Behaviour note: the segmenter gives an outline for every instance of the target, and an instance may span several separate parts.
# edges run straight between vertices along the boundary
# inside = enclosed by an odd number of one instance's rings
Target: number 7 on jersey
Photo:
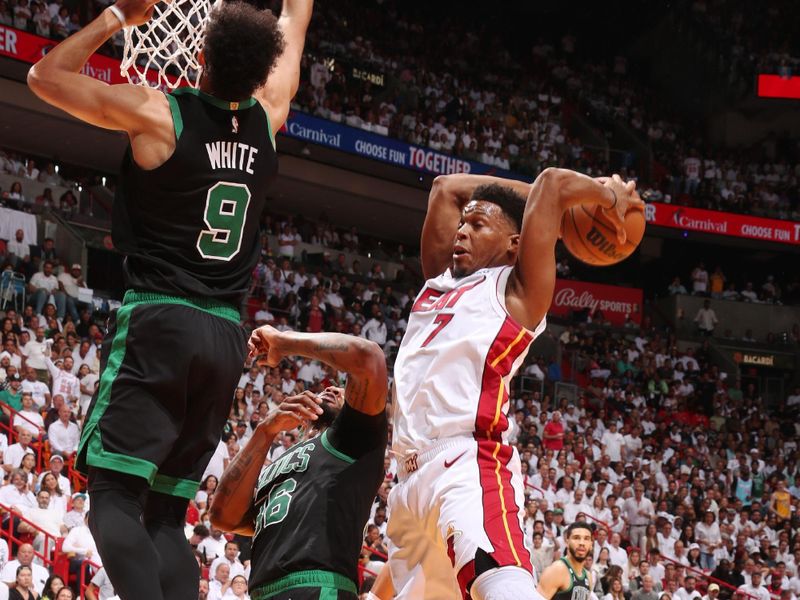
[[[435,317],[434,322],[437,326],[425,340],[421,345],[421,347],[425,347],[440,333],[442,329],[448,325],[455,315],[451,313],[440,313]]]

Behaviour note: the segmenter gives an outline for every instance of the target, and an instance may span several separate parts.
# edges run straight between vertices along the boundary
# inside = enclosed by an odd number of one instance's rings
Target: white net
[[[198,86],[201,69],[197,59],[198,52],[202,49],[205,26],[214,0],[173,0],[156,4],[153,16],[146,24],[138,27],[128,27],[124,29],[125,44],[121,72],[132,84],[147,85],[161,89],[173,89],[181,85]]]

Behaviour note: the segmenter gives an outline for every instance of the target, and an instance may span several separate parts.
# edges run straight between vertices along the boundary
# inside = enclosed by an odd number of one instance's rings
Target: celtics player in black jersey
[[[200,63],[204,65],[198,89],[179,89],[169,94],[135,85],[109,85],[81,73],[89,57],[122,27],[143,24],[151,18],[157,0],[119,0],[88,25],[55,47],[32,68],[27,79],[32,90],[43,100],[88,123],[125,133],[129,141],[113,206],[112,237],[116,248],[125,255],[124,272],[127,291],[122,306],[111,319],[102,352],[99,388],[87,415],[78,452],[78,467],[88,473],[93,507],[89,524],[115,591],[126,600],[196,599],[199,569],[183,534],[185,511],[220,437],[246,354],[246,336],[239,323],[239,309],[261,249],[258,222],[264,206],[267,185],[278,170],[274,134],[284,123],[299,82],[300,61],[313,0],[284,0],[281,17],[242,1],[216,2],[205,29]]]
[[[588,600],[591,592],[590,572],[584,568],[585,560],[592,551],[593,543],[593,534],[590,525],[584,522],[575,522],[568,526],[564,533],[566,544],[566,555],[546,568],[540,576],[537,591],[547,600]]]
[[[384,477],[384,457],[388,438],[386,413],[387,375],[384,355],[379,346],[362,338],[334,333],[311,334],[279,331],[267,325],[255,331],[250,340],[251,354],[263,356],[258,362],[274,367],[286,356],[300,356],[319,360],[348,375],[343,406],[329,389],[318,397],[309,392],[288,398],[260,424],[244,449],[236,456],[225,471],[216,490],[210,510],[212,524],[225,531],[253,536],[249,587],[252,600],[357,600],[357,563],[363,541],[363,531],[378,488]],[[277,461],[263,468],[268,451],[277,434],[301,425],[322,432],[288,449]]]

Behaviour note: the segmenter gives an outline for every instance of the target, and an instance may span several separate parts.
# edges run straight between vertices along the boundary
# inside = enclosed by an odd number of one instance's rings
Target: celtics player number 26
[[[241,247],[241,241],[251,194],[249,188],[244,184],[225,182],[219,182],[208,190],[204,219],[207,229],[201,231],[197,241],[197,248],[202,258],[224,261],[228,261],[237,255]]]

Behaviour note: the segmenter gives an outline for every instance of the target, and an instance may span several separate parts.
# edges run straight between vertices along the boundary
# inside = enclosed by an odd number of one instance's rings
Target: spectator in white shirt
[[[695,588],[696,580],[694,576],[689,575],[684,580],[684,585],[675,592],[673,596],[673,600],[701,600],[702,596],[699,591]]]
[[[220,600],[225,596],[229,589],[231,581],[229,564],[222,562],[217,565],[216,571],[211,572],[212,579],[209,582],[209,591],[207,596],[207,600]]]
[[[750,596],[759,600],[770,600],[770,595],[766,588],[762,584],[762,574],[760,570],[756,569],[751,573],[751,583],[739,587],[737,591],[741,592],[748,596]]]
[[[254,318],[256,325],[260,326],[266,324],[273,324],[275,320],[274,315],[270,312],[268,307],[268,303],[266,301],[262,304],[262,308],[255,313]]]
[[[619,533],[613,533],[610,538],[610,543],[606,546],[609,551],[609,563],[615,565],[625,568],[628,561],[628,556],[626,550],[620,546],[621,541],[621,537]]]
[[[26,358],[26,367],[33,368],[37,371],[37,378],[43,382],[47,376],[47,366],[45,360],[45,356],[49,355],[49,348],[50,342],[46,339],[44,327],[37,327],[35,333],[35,338],[29,341],[23,346],[20,347],[20,351]]]
[[[612,463],[616,463],[622,461],[622,451],[624,447],[624,436],[617,431],[617,423],[613,420],[610,424],[608,429],[601,438],[601,443],[605,448],[605,452],[609,457]]]
[[[63,396],[66,404],[71,406],[78,402],[80,395],[80,383],[76,375],[72,373],[74,361],[70,355],[65,358],[55,363],[47,356],[45,360],[47,367],[52,379],[52,385],[51,392],[53,396],[58,394]]]
[[[22,389],[23,393],[30,393],[33,399],[34,406],[38,409],[49,407],[51,400],[51,396],[49,388],[44,382],[39,380],[37,371],[34,367],[30,365],[30,359],[27,360],[26,378],[22,382]]]
[[[197,551],[203,556],[207,562],[210,562],[217,558],[225,555],[225,550],[226,540],[223,536],[221,530],[212,527],[210,531],[210,536],[206,538],[198,544]]]
[[[376,343],[382,347],[385,345],[387,336],[387,328],[384,319],[383,313],[379,312],[376,316],[367,321],[362,330],[361,337],[367,339]]]
[[[96,544],[88,526],[88,512],[83,524],[71,529],[64,540],[62,548],[64,552],[71,553],[75,555],[70,561],[69,568],[70,574],[74,574],[79,577],[81,569],[86,569],[86,580],[90,579],[88,563],[83,562],[87,559],[94,563],[102,566],[102,559],[97,550]]]
[[[66,310],[66,298],[61,284],[53,273],[54,265],[50,260],[44,262],[43,271],[35,273],[31,279],[29,285],[30,300],[33,303],[36,314],[42,314],[43,309],[50,295],[53,295],[55,302],[59,320],[63,320]]]
[[[624,518],[630,528],[630,532],[629,536],[632,544],[641,548],[644,553],[646,551],[644,547],[646,528],[655,516],[655,510],[653,504],[648,498],[644,497],[644,485],[638,481],[634,487],[634,497],[626,499],[623,505]]]
[[[718,600],[720,590],[719,585],[715,583],[711,583],[707,589],[707,594],[702,597],[702,600]]]
[[[292,232],[292,227],[287,223],[278,237],[279,255],[290,259],[294,257],[295,246],[301,241],[300,236]]]
[[[15,239],[8,242],[6,250],[8,257],[8,259],[15,267],[21,262],[29,260],[30,256],[30,246],[24,239],[24,231],[21,229],[17,229],[15,233]]]
[[[29,491],[27,474],[20,469],[16,469],[11,472],[8,484],[0,487],[0,504],[13,508],[15,507],[20,509],[37,507],[36,497]]]
[[[24,521],[19,522],[18,531],[35,535],[33,543],[35,550],[47,554],[52,550],[56,538],[67,534],[68,530],[63,524],[61,513],[50,507],[51,495],[47,490],[42,489],[36,496],[37,507],[26,507],[21,510],[22,515],[26,520],[31,522],[35,527]],[[45,532],[50,538],[51,547],[45,548]]]
[[[50,575],[49,571],[40,565],[33,562],[35,556],[33,546],[27,543],[20,545],[15,560],[7,562],[0,572],[0,580],[6,584],[11,585],[15,584],[16,580],[17,569],[21,566],[28,566],[32,571],[32,583],[38,594],[42,593],[45,584]]]
[[[38,440],[45,432],[43,419],[40,413],[35,410],[33,398],[31,392],[23,392],[21,397],[22,409],[15,414],[12,425],[15,430],[19,431],[23,430],[27,431],[31,434],[32,438]]]
[[[9,446],[7,450],[3,453],[3,469],[9,474],[18,467],[23,457],[27,453],[31,453],[34,451],[30,446],[32,436],[30,432],[24,429],[20,429],[18,436],[18,442]]]
[[[583,513],[594,517],[594,514],[591,506],[584,501],[584,492],[580,487],[575,489],[572,501],[564,505],[564,521],[566,524],[570,524],[576,521],[578,514]]]
[[[72,497],[72,509],[65,514],[62,521],[69,531],[70,530],[83,524],[85,517],[85,507],[87,495],[80,493],[75,493]]]
[[[239,554],[239,548],[237,543],[233,541],[225,543],[224,555],[216,558],[214,560],[211,564],[209,571],[211,573],[215,573],[218,565],[225,562],[229,567],[229,576],[231,579],[239,575],[244,575],[245,570],[244,567],[237,557]]]
[[[78,448],[80,433],[77,425],[71,421],[72,412],[68,404],[63,404],[58,411],[58,420],[52,423],[48,429],[48,437],[52,450],[65,457],[71,456]]]
[[[71,265],[70,271],[61,273],[57,278],[65,295],[66,309],[72,317],[76,324],[79,320],[79,310],[87,310],[91,313],[93,307],[91,303],[83,302],[79,300],[80,288],[88,288],[83,278],[81,265],[77,263]]]
[[[696,322],[701,333],[707,336],[713,335],[714,329],[717,323],[719,322],[714,310],[710,306],[710,300],[705,300],[703,304],[703,308],[699,309],[693,321]]]
[[[700,566],[705,570],[713,570],[715,566],[714,553],[718,548],[722,546],[722,540],[721,533],[714,514],[711,510],[707,510],[704,515],[704,519],[695,526],[695,535],[701,551],[700,560]]]

